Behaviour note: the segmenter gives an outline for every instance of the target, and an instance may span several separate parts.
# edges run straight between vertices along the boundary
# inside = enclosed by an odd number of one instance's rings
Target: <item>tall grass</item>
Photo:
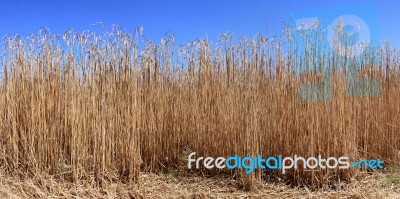
[[[165,37],[159,44],[147,40],[144,46],[139,45],[141,37],[139,28],[133,35],[116,28],[101,36],[90,32],[76,33],[70,30],[61,35],[53,35],[44,29],[24,40],[17,36],[6,40],[3,45],[2,65],[3,71],[0,95],[0,163],[10,174],[29,175],[48,173],[60,178],[77,180],[95,177],[96,181],[117,180],[136,181],[140,171],[162,171],[188,164],[182,158],[189,152],[195,151],[198,156],[226,157],[235,154],[250,156],[260,154],[264,156],[276,155],[327,156],[348,156],[353,159],[362,158],[383,158],[388,166],[398,163],[400,110],[399,101],[400,94],[399,55],[390,45],[370,47],[358,56],[340,57],[331,52],[318,31],[305,32],[299,35],[276,38],[259,35],[253,38],[243,37],[235,40],[231,34],[221,34],[219,46],[212,46],[208,40],[195,40],[184,46],[177,46],[171,37]],[[309,183],[313,186],[353,178],[357,170],[300,170],[290,171],[285,177],[296,183]],[[346,68],[341,68],[340,64],[361,68],[360,74],[378,81],[381,86],[381,96],[348,96]],[[317,101],[304,101],[299,98],[298,90],[304,83],[317,82],[322,78],[318,68],[332,68],[333,99]],[[279,176],[278,172],[263,170],[247,176],[240,171],[202,170],[196,172],[213,174],[220,172],[228,173],[241,179],[246,183],[269,176]],[[314,67],[318,71],[300,75],[308,67]]]

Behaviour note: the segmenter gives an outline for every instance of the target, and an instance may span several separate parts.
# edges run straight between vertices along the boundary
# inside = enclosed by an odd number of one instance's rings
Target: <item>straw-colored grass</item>
[[[197,40],[178,48],[173,41],[173,37],[166,37],[158,44],[149,41],[143,46],[139,47],[140,30],[131,35],[116,28],[105,36],[88,33],[77,34],[67,30],[62,36],[53,35],[43,30],[37,35],[24,40],[17,37],[7,40],[3,45],[2,67],[4,71],[0,88],[0,163],[7,172],[14,175],[39,176],[45,173],[61,179],[73,181],[93,178],[98,185],[108,181],[138,181],[140,171],[156,172],[182,168],[182,157],[193,151],[199,156],[225,157],[237,154],[244,156],[300,155],[304,157],[315,156],[347,156],[353,159],[362,158],[384,158],[386,165],[394,165],[398,162],[400,111],[399,97],[400,93],[399,57],[396,51],[388,46],[370,47],[359,56],[341,57],[329,51],[318,34],[313,31],[287,41],[260,35],[254,38],[232,39],[229,34],[221,35],[221,46],[213,46],[206,40]],[[354,169],[344,170],[293,170],[284,176],[272,171],[257,171],[247,176],[241,171],[201,170],[192,172],[214,175],[220,172],[230,174],[247,186],[251,186],[255,181],[272,176],[280,176],[294,183],[320,186],[352,179],[359,171]],[[318,73],[307,76],[297,73],[308,67],[334,68],[332,74],[333,100],[313,101],[302,101],[298,95],[299,88],[306,82],[322,80]],[[353,67],[363,67],[360,73],[379,82],[381,94],[377,96],[348,96],[346,68],[340,68],[341,64]]]
[[[353,179],[347,183],[341,183],[341,188],[336,190],[328,189],[319,189],[316,191],[312,191],[306,188],[293,187],[280,183],[257,183],[252,191],[246,191],[237,181],[225,176],[219,176],[215,178],[207,178],[196,176],[187,176],[180,178],[172,178],[167,175],[159,175],[152,173],[140,173],[139,177],[141,182],[140,184],[133,184],[117,182],[107,182],[100,187],[93,184],[88,181],[80,181],[73,183],[67,181],[57,180],[50,177],[41,176],[40,178],[32,178],[22,179],[0,174],[0,197],[5,198],[107,198],[179,198],[196,198],[200,199],[221,198],[257,198],[261,199],[268,198],[280,198],[284,199],[307,198],[328,198],[332,199],[343,198],[375,198],[380,199],[395,198],[399,198],[400,194],[400,188],[398,184],[394,185],[388,182],[386,175],[381,174],[377,174],[357,179]]]

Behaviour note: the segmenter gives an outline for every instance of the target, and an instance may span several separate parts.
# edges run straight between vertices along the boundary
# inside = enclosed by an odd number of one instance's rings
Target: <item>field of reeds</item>
[[[364,172],[356,169],[340,170],[292,170],[283,176],[278,171],[258,170],[247,176],[242,170],[187,170],[187,155],[191,152],[196,152],[197,156],[226,157],[236,154],[246,156],[300,155],[304,157],[317,156],[347,156],[353,159],[364,158],[382,158],[387,166],[397,167],[399,161],[400,131],[400,57],[397,51],[387,44],[370,45],[360,54],[351,53],[354,49],[342,47],[339,33],[334,42],[336,48],[348,56],[333,53],[320,30],[313,30],[294,33],[295,29],[286,27],[286,34],[281,37],[272,37],[260,34],[256,36],[235,38],[230,33],[222,34],[216,44],[204,39],[197,39],[185,45],[175,44],[173,35],[168,35],[159,42],[153,42],[142,36],[140,27],[131,33],[115,26],[110,32],[99,34],[89,32],[77,33],[69,29],[63,35],[52,34],[45,28],[26,38],[18,36],[6,38],[3,42],[1,59],[2,71],[0,89],[0,166],[10,175],[30,177],[45,174],[72,182],[93,178],[98,185],[106,181],[139,182],[139,172],[167,172],[171,170],[184,171],[194,175],[230,175],[250,188],[254,181],[282,178],[291,183],[311,186],[332,185],[339,181],[347,181]],[[329,71],[332,88],[332,98],[324,100],[304,100],[299,95],[299,90],[303,84],[320,82],[324,79],[321,71]],[[348,94],[354,85],[348,83],[348,68],[355,68],[357,78],[371,78],[379,84],[379,95],[365,96],[353,96]]]

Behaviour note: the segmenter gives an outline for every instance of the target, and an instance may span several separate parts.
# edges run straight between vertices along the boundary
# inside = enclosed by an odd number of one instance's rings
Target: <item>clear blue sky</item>
[[[86,1],[81,0],[59,1],[60,0],[46,1],[41,0],[33,1],[9,0],[1,0],[0,25],[0,36],[20,34],[24,36],[30,33],[37,33],[40,27],[46,26],[54,33],[62,33],[69,28],[73,28],[77,31],[82,31],[87,29],[96,30],[102,30],[99,26],[95,27],[90,24],[101,21],[106,23],[109,27],[113,24],[118,24],[132,32],[137,25],[142,25],[144,29],[144,35],[158,42],[167,31],[174,32],[177,42],[182,43],[192,39],[207,37],[214,41],[219,33],[230,31],[237,35],[254,35],[258,32],[266,32],[266,26],[272,35],[280,35],[283,27],[280,21],[308,17],[322,17],[325,25],[330,23],[335,17],[345,14],[357,15],[367,23],[371,31],[373,39],[387,40],[400,48],[400,2],[395,0],[391,1],[331,0],[324,0],[256,1],[230,1],[226,0],[218,1],[195,0],[175,1],[105,1],[101,0],[95,1],[90,0]]]

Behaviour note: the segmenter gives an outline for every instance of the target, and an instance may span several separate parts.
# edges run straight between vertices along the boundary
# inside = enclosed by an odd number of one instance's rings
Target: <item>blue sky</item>
[[[109,27],[113,24],[118,24],[132,32],[137,25],[142,25],[144,29],[144,35],[158,42],[167,31],[174,33],[177,42],[182,43],[197,38],[207,37],[215,42],[219,33],[230,31],[236,36],[243,35],[254,35],[258,32],[264,33],[268,30],[271,35],[282,35],[283,24],[279,21],[311,17],[322,17],[324,27],[332,22],[336,17],[345,14],[357,15],[366,22],[371,32],[371,38],[390,41],[395,47],[400,47],[400,20],[399,1],[383,1],[339,0],[323,1],[319,0],[261,1],[250,0],[246,1],[230,1],[226,0],[218,1],[195,0],[177,1],[99,1],[79,1],[75,0],[65,1],[54,0],[50,1],[42,1],[1,0],[0,25],[0,36],[19,34],[25,36],[31,33],[37,33],[40,27],[48,27],[54,33],[62,33],[69,28],[73,28],[78,32],[88,29],[96,31],[102,30],[100,26],[94,26],[90,24],[101,21],[106,23]]]

